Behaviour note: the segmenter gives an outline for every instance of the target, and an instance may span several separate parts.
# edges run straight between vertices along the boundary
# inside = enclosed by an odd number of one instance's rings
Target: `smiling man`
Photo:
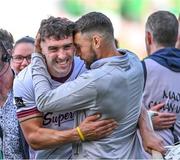
[[[32,68],[31,64],[16,76],[14,83],[14,94],[17,107],[17,115],[21,125],[24,134],[27,141],[32,148],[38,150],[35,159],[67,159],[71,158],[72,154],[72,142],[79,142],[80,138],[77,129],[73,129],[74,119],[74,111],[70,110],[58,112],[52,110],[40,112],[38,111],[35,99],[35,91],[33,87],[32,74]],[[39,31],[40,36],[42,53],[45,57],[48,68],[48,71],[50,75],[49,80],[52,88],[56,88],[64,83],[75,79],[79,75],[86,70],[84,66],[84,62],[78,58],[74,56],[75,49],[73,43],[73,32],[72,28],[74,25],[74,23],[66,19],[60,18],[50,17],[47,19],[42,20],[41,25]],[[112,133],[112,130],[116,128],[117,124],[113,119],[96,121],[99,118],[95,115],[86,118],[79,126],[87,140],[97,139],[108,135]],[[44,85],[43,88],[47,88]]]

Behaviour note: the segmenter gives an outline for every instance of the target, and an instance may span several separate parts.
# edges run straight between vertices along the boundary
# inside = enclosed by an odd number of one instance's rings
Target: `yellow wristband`
[[[81,141],[85,141],[85,140],[84,136],[79,127],[76,127],[78,133],[81,140]]]

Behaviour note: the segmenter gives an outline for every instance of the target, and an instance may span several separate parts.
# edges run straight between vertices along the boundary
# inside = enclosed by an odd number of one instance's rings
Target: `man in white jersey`
[[[149,109],[154,110],[158,112],[158,116],[155,116],[152,120],[154,128],[157,134],[163,138],[165,145],[172,145],[180,141],[180,89],[179,85],[180,77],[180,50],[175,48],[176,43],[178,34],[178,21],[175,15],[167,11],[158,11],[151,14],[148,18],[146,24],[145,32],[146,38],[145,38],[148,57],[144,59],[145,73],[146,80],[145,87],[143,97],[143,106]]]
[[[32,80],[31,72],[31,65],[30,65],[18,74],[14,81],[14,94],[15,100],[17,107],[17,115],[21,125],[24,134],[27,141],[32,148],[38,150],[36,157],[38,159],[66,159],[71,158],[72,152],[72,147],[71,143],[81,140],[76,129],[72,129],[74,121],[74,112],[70,110],[63,112],[58,112],[50,111],[41,113],[37,110],[36,105]],[[49,72],[51,75],[49,81],[52,87],[54,88],[62,84],[67,81],[70,81],[74,79],[83,72],[85,71],[84,62],[78,58],[74,56],[74,48],[72,34],[72,30],[74,23],[66,19],[51,17],[43,20],[40,27],[41,38],[43,47],[42,46],[42,51],[46,58]],[[96,116],[90,116],[92,117],[87,117],[85,121],[80,124],[80,127],[84,134],[87,140],[98,138],[109,135],[112,131],[117,126],[116,122],[112,120],[96,121],[99,118]],[[43,86],[44,88],[47,86]]]
[[[52,110],[55,111],[61,111],[72,110],[76,111],[76,126],[87,116],[96,113],[102,113],[102,118],[115,118],[119,125],[112,135],[106,137],[101,140],[82,143],[76,143],[74,146],[74,158],[88,158],[92,159],[97,158],[144,158],[142,153],[141,147],[136,134],[137,124],[141,109],[140,107],[143,88],[143,72],[141,64],[138,58],[132,53],[126,50],[116,50],[114,42],[113,28],[110,19],[101,13],[96,12],[92,12],[81,17],[76,23],[76,28],[74,36],[74,42],[76,46],[78,55],[86,62],[86,65],[90,70],[81,75],[75,80],[64,84],[55,89],[54,89],[49,81],[50,76],[46,68],[46,63],[40,54],[34,54],[33,61],[33,67],[32,72],[33,78],[33,82],[35,89],[35,95],[37,102],[38,109],[44,112]],[[83,131],[79,131],[81,136],[81,140],[84,141]],[[43,47],[42,42],[41,45]]]

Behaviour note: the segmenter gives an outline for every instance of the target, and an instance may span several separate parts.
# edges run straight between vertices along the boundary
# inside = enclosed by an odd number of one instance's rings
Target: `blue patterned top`
[[[3,158],[6,159],[23,159],[20,143],[20,139],[18,125],[18,121],[16,115],[16,107],[13,103],[13,92],[12,90],[8,93],[8,97],[6,101],[3,106],[4,107],[0,107],[0,125],[2,129],[3,133],[3,142],[1,138],[0,141],[0,150],[4,151],[3,152]]]

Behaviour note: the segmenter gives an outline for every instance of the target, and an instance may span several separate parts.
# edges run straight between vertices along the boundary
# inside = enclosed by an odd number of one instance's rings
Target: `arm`
[[[79,136],[76,130],[77,129],[72,129],[64,131],[60,131],[46,128],[43,128],[43,117],[42,113],[38,111],[33,100],[33,96],[30,94],[32,88],[27,86],[31,84],[29,83],[28,83],[25,88],[22,83],[21,79],[19,80],[16,78],[14,82],[14,96],[20,98],[15,98],[16,103],[17,107],[17,116],[21,126],[24,135],[28,143],[32,148],[36,150],[40,149],[44,149],[55,146],[67,143],[71,143],[75,141],[79,141]],[[96,121],[100,118],[96,116],[90,116],[92,117],[87,117],[79,126],[86,140],[92,140],[104,137],[112,133],[112,131],[116,128],[117,124],[115,121],[111,120],[104,120]]]
[[[76,128],[63,131],[54,130],[54,129],[43,128],[42,123],[42,118],[37,118],[33,117],[35,118],[24,120],[26,121],[21,122],[21,127],[23,131],[23,133],[28,143],[32,148],[36,150],[43,149],[51,148],[57,146],[68,143],[77,142],[75,141],[80,141],[79,135],[76,129]],[[102,138],[111,134],[116,127],[117,127],[117,123],[113,120],[112,119],[108,120],[97,120],[100,118],[96,115],[92,115],[94,116],[87,117],[79,126],[85,138],[85,140],[94,140]]]
[[[156,135],[151,126],[149,120],[148,114],[146,108],[142,107],[141,112],[138,123],[140,131],[141,136],[142,138],[143,146],[145,150],[146,151],[150,153],[151,153],[152,150],[154,150],[158,151],[162,153],[165,153],[164,144],[163,146],[163,141],[160,137]]]
[[[21,123],[21,127],[26,140],[31,147],[35,150],[50,148],[56,146],[63,144],[68,143],[79,140],[79,137],[75,129],[64,131],[59,131],[51,129],[45,128],[43,128],[42,123],[42,118],[38,118],[34,117],[34,118],[26,120],[22,122]]]
[[[93,103],[96,98],[97,92],[90,74],[87,73],[80,76],[75,80],[70,82],[67,82],[63,84],[55,89],[51,90],[51,85],[49,79],[49,74],[47,70],[45,62],[43,58],[40,54],[35,54],[33,55],[32,64],[32,70],[33,84],[35,91],[35,95],[38,109],[43,112],[52,111],[62,111],[69,110],[74,111],[79,110],[86,109],[90,107],[93,107]]]

